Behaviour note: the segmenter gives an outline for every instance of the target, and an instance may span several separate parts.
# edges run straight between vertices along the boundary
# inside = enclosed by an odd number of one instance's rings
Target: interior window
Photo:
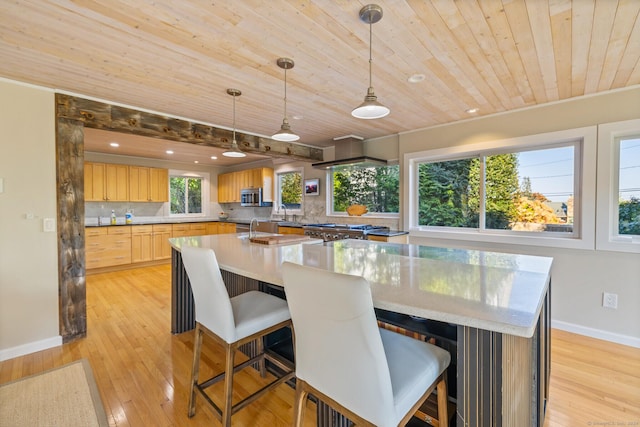
[[[202,216],[207,214],[207,204],[203,201],[208,200],[208,174],[204,173],[195,173],[179,171],[170,171],[169,181],[170,215],[191,216]]]
[[[332,214],[344,214],[349,206],[357,204],[366,206],[369,213],[390,214],[397,214],[399,210],[399,165],[385,166],[365,166],[352,165],[335,167],[328,173],[330,186],[332,190],[330,195],[332,200]]]
[[[295,210],[302,210],[303,179],[302,172],[298,170],[290,171],[277,173],[277,190],[278,200],[276,206],[273,207],[277,212],[283,205],[286,209]]]

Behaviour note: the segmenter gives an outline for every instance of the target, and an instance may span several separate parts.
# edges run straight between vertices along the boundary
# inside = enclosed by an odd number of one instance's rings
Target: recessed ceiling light
[[[193,162],[197,164],[200,162],[197,160],[196,160]]]
[[[171,150],[166,150],[166,154],[173,154],[175,153]]]
[[[479,108],[470,108],[466,110],[465,111],[465,112],[470,114],[477,113],[479,110]]]
[[[109,145],[112,147],[119,147],[119,143],[115,142],[111,142]]]
[[[212,161],[213,160],[217,160],[217,156],[211,156]]]
[[[293,114],[292,119],[299,120],[303,119],[303,115],[294,115]]]
[[[416,83],[424,81],[426,77],[424,74],[414,74],[407,78],[407,81],[411,83]]]

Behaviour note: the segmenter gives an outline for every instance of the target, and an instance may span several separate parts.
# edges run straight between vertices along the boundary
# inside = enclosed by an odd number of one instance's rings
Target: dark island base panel
[[[550,285],[533,338],[525,338],[468,327],[423,319],[377,309],[376,313],[379,320],[435,339],[437,344],[451,352],[452,360],[449,370],[449,394],[456,397],[456,413],[451,422],[450,426],[542,426],[549,393],[550,359]],[[192,330],[195,326],[193,298],[190,285],[178,251],[172,250],[172,333],[177,334]],[[258,290],[285,297],[281,288],[221,270],[230,295],[234,296],[250,290]],[[322,402],[317,401],[317,425],[321,427],[349,427],[352,422]],[[266,347],[293,360],[291,335],[276,332],[266,338]],[[252,342],[241,347],[241,351],[251,357],[258,351]],[[408,426],[422,426],[427,425],[414,418]],[[526,400],[530,400],[530,405],[518,404]]]

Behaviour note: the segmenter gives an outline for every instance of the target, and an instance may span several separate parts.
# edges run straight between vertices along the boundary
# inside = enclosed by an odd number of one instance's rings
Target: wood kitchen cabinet
[[[168,170],[166,169],[136,166],[129,166],[129,200],[135,202],[168,202]]]
[[[131,253],[132,255],[131,226],[108,226],[106,227],[93,227],[86,230],[85,235],[85,257],[87,269],[116,266],[132,263]]]
[[[127,165],[108,164],[89,162],[85,162],[84,167],[84,183],[85,201],[129,201],[129,171]]]
[[[236,225],[235,223],[231,223],[219,222],[218,225],[218,234],[223,234],[236,233]]]
[[[278,231],[276,231],[280,234],[289,234],[304,235],[304,231],[302,227],[294,227],[282,226],[278,226]]]
[[[172,237],[178,237],[197,236],[206,234],[206,223],[188,223],[172,224]]]
[[[368,240],[384,242],[398,243],[407,244],[408,242],[408,234],[401,234],[403,235],[389,236],[385,236],[367,235]]]
[[[153,259],[156,260],[171,259],[171,246],[168,239],[172,237],[172,224],[154,224],[152,227],[153,253]]]
[[[131,227],[131,263],[152,261],[154,259],[153,254],[153,225],[136,225]]]
[[[233,173],[227,173],[218,175],[218,203],[224,203],[239,202],[240,195],[238,191],[234,192],[233,182]],[[234,200],[234,193],[237,193],[237,194]]]
[[[206,223],[206,233],[207,235],[218,234],[218,223],[216,222],[209,222],[211,223]]]
[[[218,175],[218,203],[227,203],[240,202],[240,190],[247,188],[263,188],[263,202],[273,202],[273,197],[274,187],[273,183],[274,177],[274,173],[272,168],[255,168],[251,169],[222,174]]]

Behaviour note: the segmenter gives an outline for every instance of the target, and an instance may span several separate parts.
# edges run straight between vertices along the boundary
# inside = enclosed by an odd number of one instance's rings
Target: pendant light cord
[[[284,115],[285,121],[287,118],[287,68],[285,65],[284,70]]]
[[[369,54],[369,77],[370,83],[369,87],[372,87],[372,36],[372,27],[371,16],[369,17],[370,33]]]
[[[235,104],[236,100],[236,96],[234,93],[233,98],[233,143],[237,142],[236,141],[236,108]]]

